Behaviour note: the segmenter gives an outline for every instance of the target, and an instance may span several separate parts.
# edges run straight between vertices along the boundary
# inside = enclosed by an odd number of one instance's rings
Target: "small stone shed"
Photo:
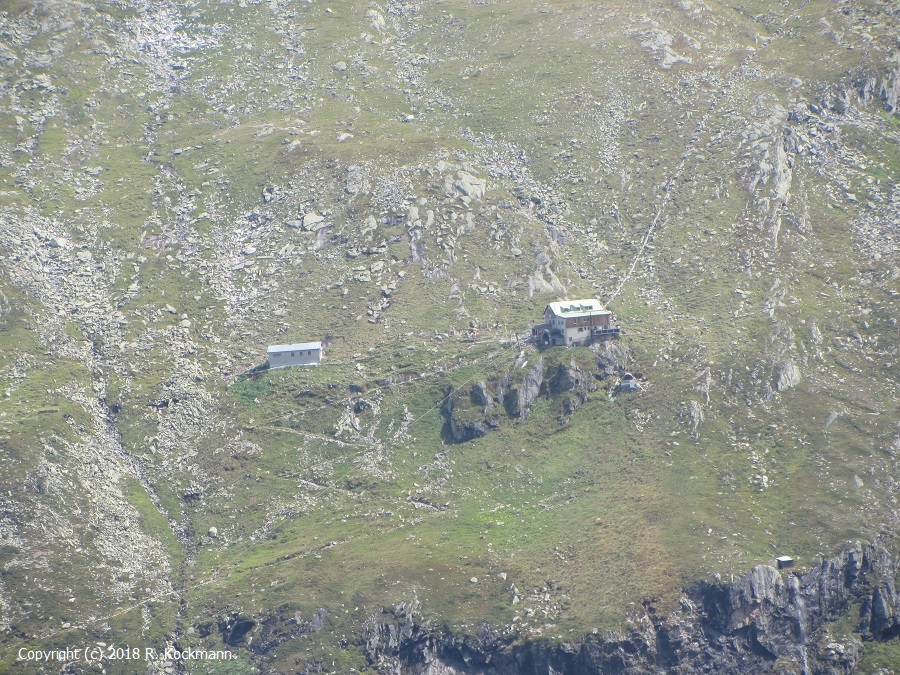
[[[618,387],[619,391],[624,392],[628,392],[637,390],[639,386],[637,381],[635,377],[630,373],[625,373],[620,382]]]
[[[281,368],[291,366],[317,365],[321,362],[322,342],[307,342],[301,343],[269,346],[267,351],[270,369]]]

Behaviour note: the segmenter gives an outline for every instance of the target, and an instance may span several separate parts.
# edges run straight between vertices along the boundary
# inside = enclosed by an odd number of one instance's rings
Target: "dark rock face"
[[[875,588],[871,595],[864,598],[858,628],[862,634],[878,639],[890,639],[900,634],[900,617],[898,611],[900,604],[895,588],[895,582],[893,578],[888,578]]]
[[[586,373],[573,362],[568,365],[560,364],[550,378],[549,385],[549,391],[553,394],[568,392],[577,389],[587,392],[596,390],[596,384],[588,373]]]
[[[218,624],[224,640],[227,644],[235,646],[244,645],[255,654],[266,654],[288,640],[295,639],[301,635],[320,631],[325,627],[329,612],[323,608],[319,608],[307,620],[300,612],[286,607],[282,607],[270,614],[255,621],[235,612],[225,616]]]
[[[623,347],[613,342],[606,342],[602,350],[597,349],[596,366],[601,377],[611,377],[625,372],[626,353]]]
[[[783,575],[772,567],[760,565],[732,584],[701,584],[683,593],[680,611],[661,618],[647,601],[631,632],[589,636],[579,643],[565,643],[548,647],[534,643],[513,643],[499,636],[485,624],[476,636],[460,636],[437,630],[430,622],[417,620],[413,608],[400,604],[384,617],[371,616],[363,628],[362,639],[367,657],[380,671],[404,675],[525,675],[553,673],[572,675],[601,675],[665,673],[710,673],[736,675],[770,672],[831,675],[854,673],[859,661],[861,644],[854,639],[837,641],[822,626],[844,614],[853,603],[862,602],[858,628],[867,639],[887,639],[900,633],[900,608],[894,580],[900,568],[898,557],[881,546],[859,544],[833,558],[825,559],[805,573]]]
[[[217,623],[209,622],[197,625],[196,629],[201,637],[208,637],[217,626],[223,642],[230,646],[248,648],[253,654],[264,655],[285,642],[304,634],[318,632],[325,627],[329,614],[325,608],[318,608],[310,618],[304,618],[299,611],[286,607],[282,607],[267,615],[251,618],[238,611],[230,611],[221,616]]]
[[[539,358],[526,374],[520,385],[508,390],[505,395],[505,404],[508,411],[511,416],[524,419],[528,414],[533,403],[540,395],[545,373],[544,358]]]
[[[587,401],[589,393],[597,389],[595,377],[582,369],[573,362],[567,365],[560,364],[549,379],[548,388],[551,395],[560,396],[562,403],[562,410],[564,415],[572,415],[578,407]]]
[[[449,435],[454,442],[460,443],[484,436],[490,431],[497,428],[499,421],[496,415],[486,414],[494,407],[485,405],[484,411],[473,415],[469,414],[464,419],[457,410],[454,398],[448,395],[442,407],[442,411],[447,421],[447,428]],[[473,388],[472,396],[475,400],[476,392],[480,384],[483,388],[483,383],[478,382]],[[487,397],[486,389],[480,391]]]
[[[488,392],[486,384],[482,381],[478,381],[472,388],[470,396],[473,404],[484,407],[486,411],[490,411],[493,407],[493,400]]]
[[[471,440],[485,436],[491,429],[496,428],[496,425],[491,425],[489,420],[474,420],[466,422],[459,422],[454,418],[451,417],[449,423],[450,433],[454,441],[459,443]]]
[[[234,612],[221,619],[218,626],[224,642],[229,645],[234,646],[238,646],[242,644],[246,636],[256,625],[255,621],[237,612]]]

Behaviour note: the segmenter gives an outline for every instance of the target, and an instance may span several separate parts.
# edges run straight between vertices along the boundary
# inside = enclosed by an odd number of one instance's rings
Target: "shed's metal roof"
[[[322,343],[320,341],[316,342],[312,342],[280,345],[273,345],[268,347],[267,354],[277,353],[294,351],[317,350],[321,350]]]
[[[567,300],[548,303],[548,307],[556,316],[567,317],[577,317],[601,314],[612,314],[596,299],[584,299],[580,300]]]

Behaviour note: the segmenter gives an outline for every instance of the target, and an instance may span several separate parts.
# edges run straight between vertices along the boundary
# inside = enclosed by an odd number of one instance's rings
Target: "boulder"
[[[792,361],[787,362],[789,363],[784,364],[780,370],[776,387],[778,391],[783,391],[799,384],[802,378],[800,368]]]
[[[484,196],[486,189],[486,182],[471,174],[460,170],[457,175],[457,179],[453,185],[464,195],[476,199],[480,199]]]
[[[309,212],[304,215],[302,219],[302,229],[307,230],[311,230],[316,225],[323,222],[325,220],[324,216],[314,212]]]

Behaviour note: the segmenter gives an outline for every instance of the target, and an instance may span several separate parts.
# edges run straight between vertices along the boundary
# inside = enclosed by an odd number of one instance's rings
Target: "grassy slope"
[[[766,16],[768,2],[693,12],[667,6],[592,7],[574,3],[508,9],[458,2],[424,7],[378,31],[357,3],[313,4],[196,6],[186,23],[218,44],[182,51],[187,74],[176,84],[138,59],[106,59],[103,47],[138,13],[110,8],[82,19],[95,43],[87,50],[75,30],[53,43],[65,56],[52,70],[64,112],[44,125],[18,133],[38,140],[34,159],[20,153],[4,166],[4,206],[62,216],[74,239],[94,249],[136,254],[108,292],[131,319],[126,334],[141,356],[109,374],[108,397],[120,405],[119,430],[126,447],[145,463],[168,518],[180,522],[196,550],[180,551],[135,483],[124,485],[146,531],[164,543],[178,572],[186,613],[176,620],[168,597],[149,601],[160,620],[143,638],[161,646],[164,635],[200,624],[227,608],[254,615],[329,610],[327,630],[292,641],[275,653],[281,665],[319,657],[339,671],[362,665],[358,652],[336,652],[335,634],[352,641],[366,615],[417,598],[423,613],[458,628],[475,630],[481,620],[560,638],[617,625],[641,597],[672,601],[684,581],[745,570],[786,551],[803,563],[881,528],[893,501],[884,478],[893,474],[891,419],[896,417],[896,306],[890,262],[865,259],[850,234],[857,208],[831,196],[864,189],[866,179],[897,180],[896,120],[879,118],[873,102],[840,137],[852,152],[838,161],[844,176],[823,173],[816,157],[794,156],[792,193],[777,247],[747,189],[739,134],[774,107],[817,96],[823,85],[881,58],[867,48],[834,54],[834,38],[818,29],[821,13],[834,25],[847,20],[819,2],[783,16]],[[540,251],[548,252],[570,295],[610,295],[628,269],[685,150],[696,153],[677,180],[651,245],[611,306],[630,335],[623,341],[650,385],[642,395],[608,400],[599,393],[562,428],[549,404],[540,403],[530,419],[465,445],[446,447],[436,406],[448,388],[484,376],[513,353],[432,336],[477,320],[498,336],[527,327],[550,296],[528,297],[522,281]],[[484,176],[502,141],[526,151],[530,176],[568,201],[565,245],[557,245],[531,211],[514,207],[512,181],[492,177],[486,202],[472,205],[476,225],[449,266],[433,232],[426,240],[426,256],[451,278],[427,278],[402,240],[383,257],[398,287],[381,324],[365,320],[381,288],[353,281],[348,268],[372,261],[342,257],[345,247],[367,243],[359,233],[364,217],[403,209],[385,195],[420,198],[455,228],[470,208],[444,201],[442,176],[419,167],[435,165],[439,151]],[[294,266],[230,272],[231,300],[211,278],[232,266],[235,220],[259,208],[267,184],[296,190],[267,208],[280,221],[312,208],[335,210],[336,228],[321,252],[312,252],[313,236],[290,229],[263,243],[274,253],[287,242],[305,251]],[[202,369],[212,425],[196,433],[188,450],[153,452],[146,443],[174,412],[147,412],[147,400],[164,394],[167,381],[188,366]],[[279,372],[231,385],[209,372],[226,351],[236,373],[258,363],[265,343],[296,334],[335,337],[326,365],[313,372]],[[362,431],[333,439],[353,382],[378,398],[378,413],[360,413]],[[641,41],[655,27],[677,36],[673,47],[693,60],[664,71]],[[175,357],[165,345],[182,312],[197,326],[196,349]],[[477,364],[396,386],[379,386],[384,378],[454,365],[460,353]],[[787,358],[801,363],[804,381],[794,389],[768,397]],[[341,188],[349,165],[365,166],[372,192],[352,198]],[[499,214],[524,255],[494,248],[491,226]],[[111,621],[119,642],[138,634],[139,594],[133,611]],[[98,193],[86,198],[73,188],[91,164],[103,165]],[[379,225],[370,242],[405,236],[406,226]],[[694,432],[686,411],[691,398],[704,408],[704,421]],[[180,237],[178,207],[200,241],[196,246]],[[57,167],[33,188],[16,177]],[[115,364],[119,347],[99,338],[101,354]],[[18,142],[10,125],[0,125],[5,151]],[[415,494],[443,506],[437,512],[408,501]],[[199,499],[183,499],[197,481],[206,485]],[[428,53],[427,62],[409,67],[409,54]],[[404,405],[415,421],[403,437]],[[221,532],[217,540],[200,540],[211,525]],[[283,319],[267,310],[285,304]]]

